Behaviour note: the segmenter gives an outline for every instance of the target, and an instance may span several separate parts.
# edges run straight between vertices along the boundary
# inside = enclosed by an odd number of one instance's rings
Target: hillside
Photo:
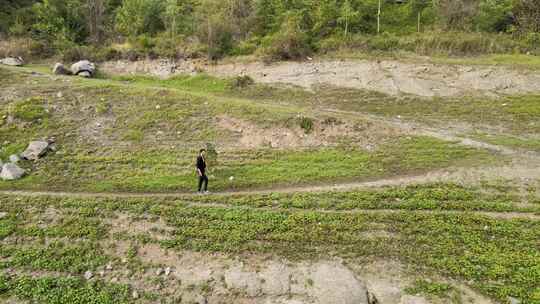
[[[238,62],[205,66],[194,72],[191,66],[162,78],[151,75],[155,62],[98,65],[100,72],[96,78],[51,75],[50,65],[30,64],[23,67],[0,66],[0,159],[5,163],[12,154],[20,154],[32,140],[53,139],[55,148],[37,161],[20,161],[28,176],[16,181],[0,181],[0,300],[9,303],[41,302],[46,303],[346,303],[540,303],[539,273],[540,205],[540,89],[536,88],[537,70],[484,65],[467,69],[448,64],[392,62],[408,76],[411,69],[429,67],[418,78],[398,79],[415,86],[416,81],[430,81],[428,73],[437,67],[434,79],[450,70],[473,74],[494,71],[490,76],[528,85],[510,90],[455,84],[457,94],[424,94],[420,91],[394,91],[340,82],[358,71],[358,66],[376,64],[366,59],[341,61],[339,77],[330,77],[336,62],[317,59],[311,62],[266,64]],[[209,157],[211,195],[196,195],[195,158],[200,147],[217,153]],[[368,74],[376,80],[384,72]]]

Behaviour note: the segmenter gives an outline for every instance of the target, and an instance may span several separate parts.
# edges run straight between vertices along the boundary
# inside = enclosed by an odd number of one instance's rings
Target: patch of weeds
[[[65,303],[76,304],[91,304],[95,303],[106,304],[123,304],[132,303],[129,286],[118,284],[112,284],[99,281],[88,282],[80,278],[44,277],[35,278],[30,276],[10,277],[0,274],[0,295],[12,296],[35,303],[42,303],[61,304]]]
[[[99,102],[97,104],[95,110],[96,108],[96,114],[101,115],[107,114],[110,110],[111,106],[104,98],[101,98]]]
[[[23,121],[32,122],[36,122],[48,116],[48,114],[44,107],[42,99],[36,98],[30,98],[25,100],[16,102],[11,105],[10,110],[10,114],[15,118]]]
[[[230,80],[230,88],[234,90],[241,89],[243,89],[254,84],[255,84],[255,82],[250,76],[246,75],[242,76],[239,76],[235,77]]]
[[[436,296],[441,298],[449,296],[449,294],[454,288],[450,284],[433,282],[425,280],[416,280],[412,286],[405,289],[405,292],[412,295],[419,295]]]
[[[504,135],[500,135],[481,133],[473,134],[473,137],[491,144],[522,149],[532,151],[540,151],[540,139],[528,138],[522,138],[514,136]]]
[[[312,118],[301,116],[303,117],[299,117],[298,122],[299,126],[303,129],[306,134],[308,134],[312,132],[313,131],[314,123],[313,119],[310,119]]]
[[[0,251],[0,257],[9,258],[8,267],[19,267],[37,270],[55,271],[75,273],[81,274],[88,270],[93,270],[103,265],[110,259],[102,253],[104,252],[96,243],[84,242],[73,244],[66,244],[62,242],[54,242],[43,247],[34,245],[27,247],[18,247],[4,246]]]
[[[144,132],[140,130],[131,130],[127,132],[126,132],[123,138],[125,140],[136,142],[142,142],[144,138]]]

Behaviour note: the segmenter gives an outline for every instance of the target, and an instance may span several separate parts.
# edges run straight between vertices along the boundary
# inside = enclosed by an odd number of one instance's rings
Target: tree
[[[104,21],[105,7],[104,0],[87,0],[86,4],[88,12],[87,16],[88,22],[88,28],[91,41],[95,43],[99,43],[103,40],[104,25]]]
[[[162,15],[163,7],[161,0],[123,0],[121,7],[118,10],[116,16],[116,29],[123,34],[132,37],[142,34],[146,34],[153,35],[164,29],[162,19],[157,17]]]
[[[432,1],[430,0],[412,0],[410,3],[411,8],[411,12],[417,17],[417,32],[421,32],[421,26],[422,12],[427,8],[432,5]]]
[[[514,22],[514,18],[512,12],[513,5],[512,0],[484,0],[479,4],[478,13],[474,21],[475,27],[479,30],[489,32],[506,32]]]
[[[196,4],[193,0],[167,0],[165,3],[165,7],[162,14],[162,18],[166,29],[172,37],[176,37],[179,34],[192,34],[194,29],[194,20],[193,15],[195,10]]]
[[[32,26],[32,31],[37,38],[49,41],[54,41],[61,44],[70,43],[81,43],[85,41],[88,36],[83,8],[85,4],[78,0],[44,0],[43,2],[34,4],[32,9],[35,15],[36,21]]]
[[[344,24],[344,37],[347,38],[349,30],[349,25],[351,20],[358,17],[359,13],[352,7],[350,0],[345,0],[341,8],[340,17],[338,20],[341,24]]]
[[[514,11],[518,27],[520,32],[525,33],[527,32],[532,33],[540,33],[540,6],[537,0],[520,0],[516,2],[513,12]]]
[[[438,0],[434,3],[437,8],[440,19],[444,28],[452,30],[471,30],[473,22],[472,21],[476,15],[478,10],[479,2],[478,0]]]

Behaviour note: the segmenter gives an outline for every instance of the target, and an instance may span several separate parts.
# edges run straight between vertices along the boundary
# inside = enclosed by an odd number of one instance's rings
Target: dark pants
[[[198,190],[200,193],[202,189],[202,191],[207,191],[208,183],[208,176],[207,178],[206,174],[202,174],[204,175],[199,176],[199,181]],[[204,190],[203,187],[203,182],[204,184]]]

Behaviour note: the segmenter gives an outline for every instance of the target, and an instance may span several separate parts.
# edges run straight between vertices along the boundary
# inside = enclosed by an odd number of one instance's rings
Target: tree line
[[[0,0],[0,34],[4,37],[29,37],[36,41],[41,41],[54,50],[64,50],[82,45],[94,45],[99,46],[126,41],[135,42],[143,48],[156,48],[175,51],[181,45],[189,45],[204,51],[209,57],[216,58],[226,55],[239,55],[252,53],[256,50],[262,48],[275,55],[284,58],[300,56],[321,47],[325,43],[346,42],[360,36],[393,35],[402,36],[431,31],[477,33],[503,33],[516,39],[525,39],[540,43],[540,3],[536,0],[41,0]]]

